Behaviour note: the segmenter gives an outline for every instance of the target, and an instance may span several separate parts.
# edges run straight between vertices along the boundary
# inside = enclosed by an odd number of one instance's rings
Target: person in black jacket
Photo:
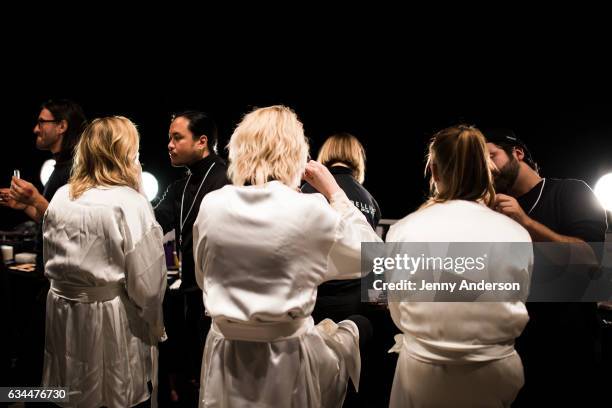
[[[328,167],[340,187],[355,206],[362,212],[373,229],[377,227],[380,217],[380,210],[376,201],[372,196],[362,185],[365,178],[365,162],[366,158],[364,148],[355,136],[345,132],[335,134],[327,138],[319,152],[317,161]],[[361,280],[338,280],[325,283],[319,286],[317,300],[313,314],[315,322],[328,318],[339,321],[353,314],[358,314],[361,310]],[[313,187],[306,183],[301,188],[302,193],[318,193]]]
[[[217,127],[213,119],[206,113],[197,111],[186,111],[173,116],[169,131],[168,149],[172,167],[187,167],[186,176],[174,182],[168,187],[160,200],[154,207],[155,215],[165,234],[174,228],[181,267],[180,272],[181,283],[180,290],[183,302],[183,313],[178,321],[172,321],[170,325],[176,324],[179,332],[177,337],[170,332],[169,339],[177,349],[182,351],[183,356],[180,362],[183,379],[194,386],[191,394],[197,396],[204,344],[210,325],[210,319],[205,314],[202,299],[203,295],[195,280],[194,267],[192,233],[193,224],[198,214],[203,197],[210,192],[220,188],[229,183],[226,173],[226,162],[216,154],[217,136]],[[169,357],[172,361],[177,362],[176,357]],[[179,345],[174,342],[179,337]]]
[[[59,188],[68,183],[75,148],[87,123],[86,117],[81,106],[73,101],[65,99],[49,100],[42,104],[33,130],[37,149],[50,151],[56,163],[53,171],[42,192],[32,183],[13,176],[10,188],[0,188],[0,205],[22,211],[38,224],[38,231],[34,249],[36,256],[36,268],[28,282],[28,292],[14,296],[13,301],[28,307],[15,307],[19,314],[14,317],[14,321],[19,322],[15,331],[17,335],[15,342],[17,346],[17,373],[14,384],[36,386],[40,385],[42,376],[45,334],[45,305],[49,283],[44,276],[43,253],[43,240],[41,224],[45,212],[51,200]]]
[[[380,310],[362,303],[362,279],[329,281],[319,286],[316,303],[312,315],[316,323],[328,317],[335,321],[339,321],[356,314],[362,314],[369,318],[374,328],[373,338],[368,343],[367,350],[363,350],[362,370],[359,395],[349,391],[344,406],[386,406],[388,402],[374,399],[388,397],[393,376],[393,360],[395,356],[389,356],[386,352],[392,345],[393,333],[397,332],[386,310]],[[381,217],[380,209],[375,199],[362,185],[365,177],[365,165],[366,157],[364,148],[355,136],[342,132],[328,137],[319,151],[317,161],[328,167],[340,187],[357,208],[363,213],[371,226],[375,231]],[[318,193],[313,187],[307,183],[300,188],[303,193]],[[371,274],[363,279],[371,279]]]

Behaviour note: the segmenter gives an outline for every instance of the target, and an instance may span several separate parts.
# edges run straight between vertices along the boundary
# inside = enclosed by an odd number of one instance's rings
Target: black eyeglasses
[[[39,126],[41,126],[45,123],[48,123],[59,122],[59,120],[51,119],[44,119],[38,118],[36,122]]]

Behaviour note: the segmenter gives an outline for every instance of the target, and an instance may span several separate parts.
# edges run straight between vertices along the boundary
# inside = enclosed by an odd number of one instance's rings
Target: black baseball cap
[[[482,132],[488,142],[501,145],[508,145],[519,146],[526,149],[526,145],[523,141],[518,138],[512,130],[503,128],[492,128],[490,129],[483,129]]]
[[[526,144],[522,140],[518,138],[512,130],[505,128],[491,128],[487,129],[483,129],[482,132],[487,142],[495,144],[504,147],[508,146],[513,147],[519,147],[523,150],[525,157],[525,161],[533,167],[535,168],[535,162]]]

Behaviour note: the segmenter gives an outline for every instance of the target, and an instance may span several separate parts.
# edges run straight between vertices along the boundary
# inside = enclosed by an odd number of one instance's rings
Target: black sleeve
[[[175,227],[175,222],[176,212],[175,208],[177,183],[175,182],[170,184],[162,196],[159,202],[154,207],[155,218],[162,228],[164,233],[165,234]]]
[[[607,225],[605,211],[588,185],[584,182],[580,180],[565,180],[562,190],[562,199],[558,201],[562,203],[561,214],[563,234],[579,238],[587,242],[604,242]]]
[[[371,199],[375,209],[375,213],[373,217],[373,227],[375,230],[378,225],[382,216],[381,213],[379,206],[376,200],[372,197],[371,198]]]
[[[43,195],[49,203],[59,188],[68,183],[70,177],[70,173],[71,167],[64,165],[60,166],[62,167],[57,167],[52,173],[43,189]]]
[[[308,183],[304,183],[300,189],[302,193],[309,194],[318,193],[318,191]]]

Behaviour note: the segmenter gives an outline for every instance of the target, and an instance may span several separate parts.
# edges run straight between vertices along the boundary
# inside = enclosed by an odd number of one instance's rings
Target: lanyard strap
[[[542,195],[546,180],[544,177],[542,184],[539,194],[535,202],[527,214],[530,215],[537,205]]]
[[[179,237],[182,247],[182,238],[183,228],[194,206],[201,189],[208,175],[215,164],[215,162],[213,162],[206,173],[195,195],[191,205],[184,219],[183,218],[184,197],[185,195],[186,189],[190,180],[192,173],[191,172],[189,176],[184,188],[181,201],[180,218],[180,237]]]

